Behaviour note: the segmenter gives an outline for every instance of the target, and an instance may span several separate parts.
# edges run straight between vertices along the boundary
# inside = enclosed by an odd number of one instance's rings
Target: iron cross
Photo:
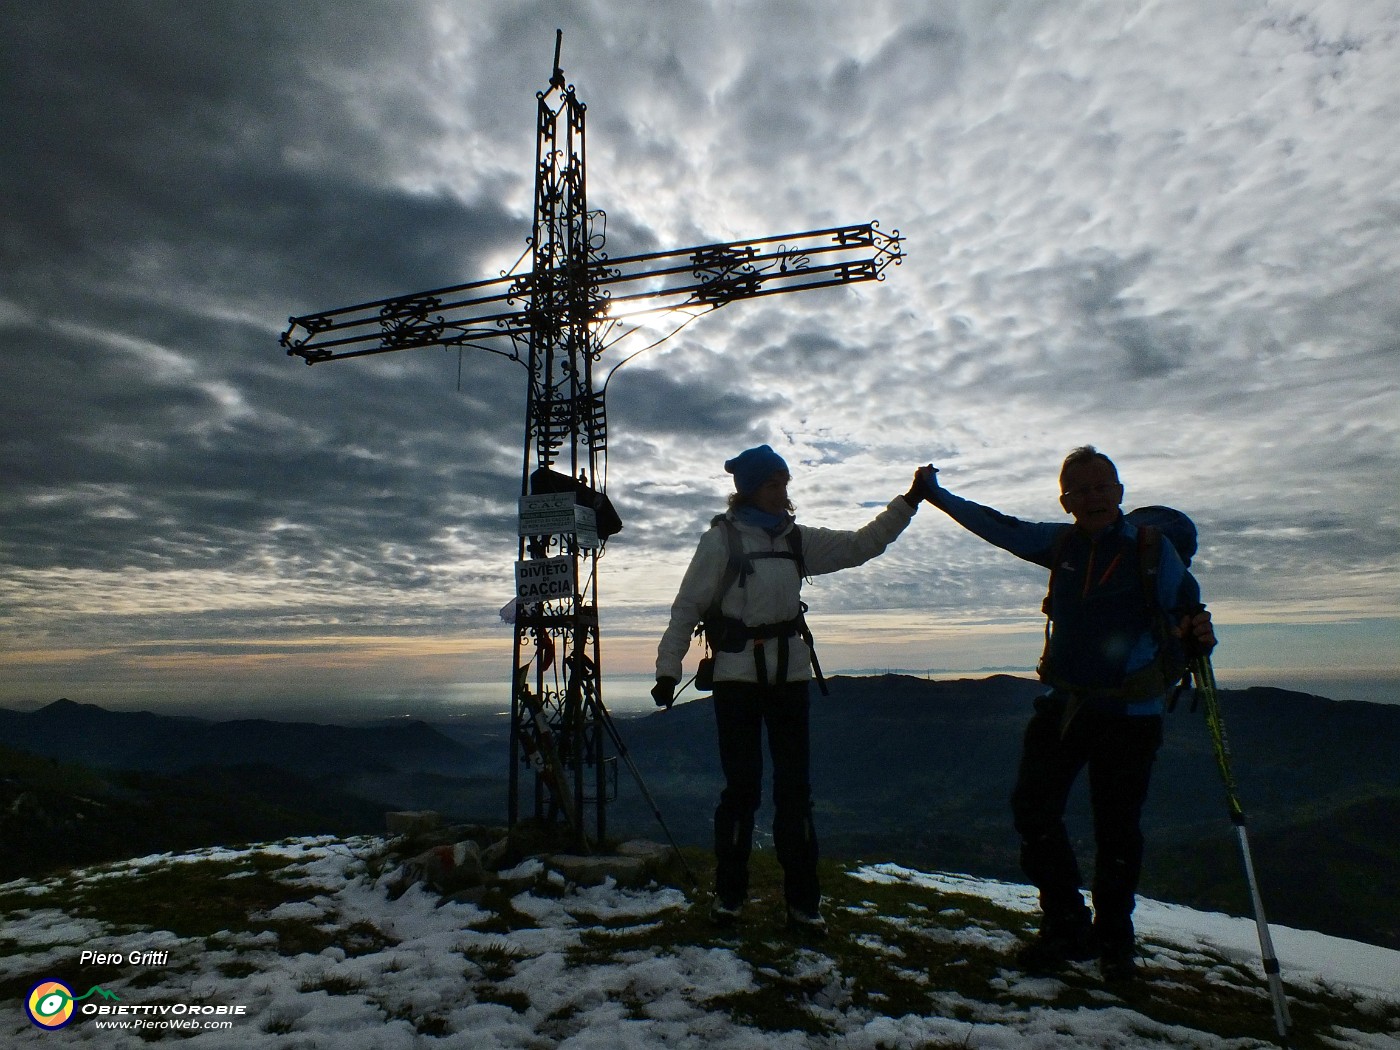
[[[616,795],[616,756],[631,760],[603,701],[599,640],[597,560],[606,539],[622,527],[605,493],[608,437],[603,384],[596,383],[594,371],[629,314],[665,310],[697,315],[739,300],[885,279],[884,270],[903,259],[901,236],[868,223],[613,258],[604,253],[605,213],[587,208],[584,106],[560,70],[560,30],[549,88],[537,93],[537,141],[530,270],[291,318],[280,345],[309,364],[428,347],[478,347],[524,365],[528,375],[513,647],[508,820],[513,827],[521,817],[521,773],[534,778],[534,817],[549,822],[567,821],[579,845],[587,846],[584,807],[596,806],[596,839],[606,835],[605,807]]]

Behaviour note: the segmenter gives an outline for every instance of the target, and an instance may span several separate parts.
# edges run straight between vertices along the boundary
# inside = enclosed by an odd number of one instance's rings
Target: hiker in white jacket
[[[713,656],[714,707],[725,786],[715,813],[716,890],[710,917],[720,925],[736,922],[748,891],[748,861],[762,785],[762,729],[766,723],[773,770],[775,852],[782,867],[789,925],[811,932],[823,932],[809,773],[808,688],[815,662],[800,595],[803,579],[863,564],[882,553],[908,525],[927,491],[928,467],[917,470],[909,492],[896,498],[870,522],[854,532],[796,525],[787,489],[790,477],[786,463],[769,445],[749,449],[724,464],[736,482],[728,513],[716,517],[702,538],[686,572],[658,649],[653,697],[658,706],[671,707],[693,633],[701,623]]]

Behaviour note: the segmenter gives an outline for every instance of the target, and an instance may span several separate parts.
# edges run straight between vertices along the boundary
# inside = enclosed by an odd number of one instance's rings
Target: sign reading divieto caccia
[[[566,598],[574,595],[573,578],[573,559],[566,557],[549,558],[518,561],[515,566],[516,594],[519,603],[531,603]]]

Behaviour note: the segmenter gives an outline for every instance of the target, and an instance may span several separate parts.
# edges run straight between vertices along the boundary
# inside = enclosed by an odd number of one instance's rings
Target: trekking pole
[[[693,674],[687,681],[676,689],[673,695],[672,703],[674,704],[676,698],[677,698],[695,681],[697,676]]]
[[[619,754],[631,772],[645,800],[679,860],[692,886],[698,885],[698,880],[686,859],[665,821],[658,806],[646,785],[606,707],[599,701],[595,706],[601,716],[601,720]]]
[[[1231,820],[1236,829],[1260,944],[1263,969],[1267,979],[1280,1046],[1288,1047],[1288,1030],[1291,1022],[1282,984],[1280,965],[1275,953],[1258,886],[1247,836],[1245,814],[1236,793],[1236,786],[1230,763],[1230,752],[1219,704],[1211,661],[1207,654],[1192,657],[1191,666],[1198,694],[1204,703],[1206,722],[1211,733],[1216,761],[1224,783]]]

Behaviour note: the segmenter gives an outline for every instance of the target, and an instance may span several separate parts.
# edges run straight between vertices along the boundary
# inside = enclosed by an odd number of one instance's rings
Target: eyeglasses
[[[1063,492],[1062,497],[1067,498],[1081,499],[1091,495],[1098,496],[1111,495],[1121,487],[1120,482],[1102,483],[1080,487]]]

